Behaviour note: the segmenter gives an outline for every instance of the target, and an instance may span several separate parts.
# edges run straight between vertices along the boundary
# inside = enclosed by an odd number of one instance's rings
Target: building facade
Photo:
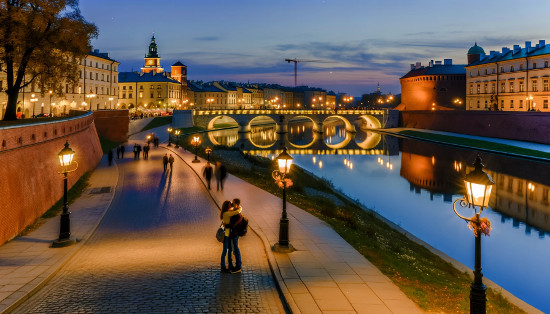
[[[464,65],[452,65],[452,59],[444,59],[443,63],[440,61],[430,61],[429,66],[422,66],[420,62],[411,65],[411,70],[400,79],[401,87],[401,101],[400,110],[463,110],[464,108],[466,81]]]
[[[161,64],[161,58],[158,53],[156,41],[153,33],[147,53],[144,58],[144,65],[139,72],[119,72],[119,88],[118,93],[119,99],[118,108],[142,111],[169,111],[173,109],[182,109],[187,108],[191,105],[187,95],[187,67],[179,61],[171,66],[171,72],[165,72]]]
[[[97,50],[92,50],[83,60],[79,61],[79,67],[80,77],[77,83],[74,85],[68,83],[62,84],[62,90],[51,90],[47,89],[41,90],[37,84],[31,84],[21,90],[18,97],[17,111],[21,117],[29,118],[35,116],[59,116],[68,114],[71,109],[88,110],[115,109],[118,99],[118,68],[120,63],[110,58],[109,53],[102,53]],[[0,93],[0,117],[3,115],[7,101],[7,95],[4,93]],[[5,86],[5,77],[0,76],[0,90],[4,90]]]
[[[487,56],[483,49],[475,44],[468,52],[469,63],[466,67],[466,83],[467,87],[466,106],[467,110],[493,110],[516,111],[549,111],[550,87],[550,48],[543,39],[533,47],[530,41],[526,41],[524,49],[515,44],[512,49],[503,46],[502,51],[491,51]]]

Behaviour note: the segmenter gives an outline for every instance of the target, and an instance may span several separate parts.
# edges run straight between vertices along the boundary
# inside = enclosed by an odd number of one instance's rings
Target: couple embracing
[[[238,244],[239,237],[245,235],[248,221],[246,219],[242,214],[242,208],[240,199],[236,198],[232,202],[228,200],[223,202],[220,215],[220,219],[221,219],[225,228],[223,243],[223,248],[221,256],[221,271],[227,273],[237,273],[241,272],[241,266],[242,266],[240,250]],[[235,264],[233,267],[232,254],[235,254]],[[226,268],[226,263],[225,261],[227,255],[228,265]]]

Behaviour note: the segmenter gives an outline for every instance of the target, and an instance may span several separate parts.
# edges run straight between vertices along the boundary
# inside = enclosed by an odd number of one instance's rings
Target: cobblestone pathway
[[[152,150],[148,161],[127,158],[119,163],[123,187],[117,191],[113,205],[94,235],[84,246],[43,289],[17,309],[15,313],[159,313],[244,312],[280,313],[284,311],[271,274],[262,244],[257,236],[251,232],[239,242],[243,256],[243,272],[239,274],[222,274],[219,270],[221,245],[215,240],[214,234],[219,224],[219,211],[191,170],[177,158],[174,171],[163,175],[161,157],[166,151],[160,148]]]

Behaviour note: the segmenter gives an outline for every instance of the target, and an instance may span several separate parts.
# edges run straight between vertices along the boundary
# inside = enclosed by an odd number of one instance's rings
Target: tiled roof
[[[498,53],[498,52],[491,57],[491,55],[487,55],[478,61],[468,65],[466,67],[492,63],[516,59],[524,58],[528,57],[541,55],[550,54],[550,45],[545,45],[538,48],[535,46],[530,48],[528,53],[526,48],[519,48],[514,54],[514,50],[512,49],[504,53]]]
[[[93,51],[88,52],[88,56],[89,55],[101,58],[107,60],[116,62],[119,62],[115,60],[110,58],[108,53],[102,53],[97,50]]]
[[[465,75],[465,65],[435,65],[431,67],[425,67],[418,69],[412,70],[405,74],[401,79],[412,77],[427,75],[449,75],[453,74],[460,75]]]
[[[164,75],[152,72],[147,73],[135,72],[119,72],[119,83],[142,82],[167,82],[180,84],[179,82]]]
[[[176,62],[176,63],[171,66],[186,66],[183,64],[179,61]]]

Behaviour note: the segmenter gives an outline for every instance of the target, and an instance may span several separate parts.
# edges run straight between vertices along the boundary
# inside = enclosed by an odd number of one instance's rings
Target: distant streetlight
[[[168,145],[166,146],[171,146],[171,137],[173,129],[170,126],[167,130],[168,134]]]
[[[38,100],[38,98],[35,98],[35,94],[31,94],[31,97],[30,102],[32,103],[33,107],[33,117],[37,117],[35,115],[35,104]]]
[[[192,163],[200,163],[200,160],[198,160],[198,155],[197,157],[198,151],[198,147],[200,144],[200,137],[198,136],[193,136],[191,143],[195,148],[195,157]]]
[[[211,105],[214,100],[213,98],[209,98],[208,100],[207,98],[208,108],[210,111],[211,109]]]
[[[208,147],[205,149],[205,153],[207,154],[207,160],[209,163],[210,152],[211,154],[212,150],[210,147]]]
[[[94,98],[97,96],[94,94],[89,94],[85,96],[90,99],[90,102],[89,111],[93,111],[92,110],[93,97]],[[99,107],[99,104],[98,105]]]
[[[174,134],[176,137],[176,143],[175,148],[179,148],[179,136],[181,132],[181,130],[176,130],[175,129]]]
[[[52,97],[53,91],[51,90],[49,90],[49,111],[50,111],[49,115],[51,118],[52,114]]]
[[[470,300],[470,313],[486,313],[486,286],[482,283],[481,260],[481,233],[488,235],[491,229],[490,222],[487,218],[480,218],[480,214],[488,205],[492,188],[495,183],[487,173],[483,171],[483,165],[479,156],[475,160],[473,171],[466,175],[464,181],[467,193],[464,198],[456,200],[453,204],[453,209],[456,215],[469,223],[469,227],[474,231],[475,239],[475,254],[474,281],[471,285]],[[475,216],[469,218],[463,216],[457,212],[456,206],[457,202],[462,208],[473,208]]]
[[[71,237],[70,228],[70,212],[68,211],[67,184],[67,174],[74,171],[79,167],[75,160],[76,166],[74,169],[69,170],[69,166],[73,163],[73,159],[75,152],[69,146],[68,140],[66,142],[64,147],[58,154],[59,159],[62,170],[59,173],[64,176],[64,190],[63,207],[63,211],[60,218],[60,229],[59,238],[52,243],[52,247],[56,248],[69,246],[76,243],[75,237]]]
[[[286,177],[290,170],[291,164],[292,166],[293,157],[288,154],[285,147],[282,153],[279,154],[277,158],[279,169],[272,172],[272,176],[276,181],[277,184],[282,185],[283,191],[283,196],[282,215],[280,220],[279,239],[278,243],[275,244],[272,249],[277,252],[291,252],[295,250],[292,246],[289,241],[289,221],[287,216],[286,205],[286,195],[287,179]]]

